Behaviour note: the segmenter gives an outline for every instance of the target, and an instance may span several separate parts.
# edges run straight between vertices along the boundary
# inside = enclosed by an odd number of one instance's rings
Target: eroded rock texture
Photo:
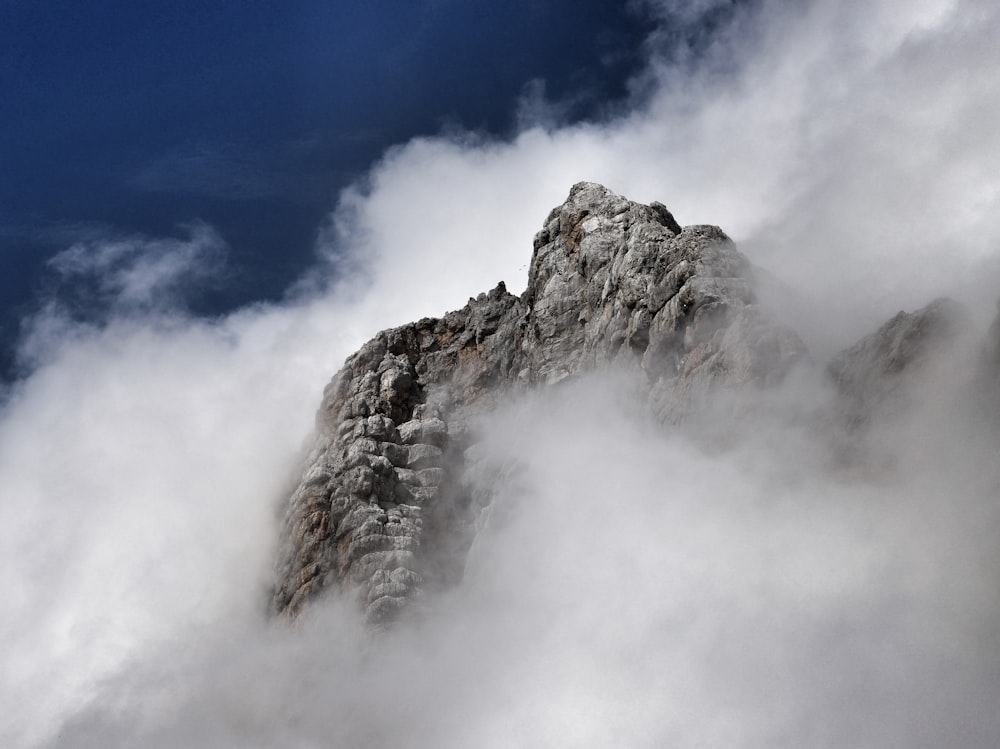
[[[551,212],[535,239],[527,290],[517,298],[502,285],[472,300],[461,310],[382,332],[353,355],[326,388],[317,421],[317,438],[303,477],[287,503],[274,610],[294,614],[319,591],[335,585],[356,591],[362,598],[368,620],[385,622],[424,591],[452,582],[460,573],[473,531],[474,504],[469,487],[462,485],[463,465],[473,439],[471,418],[494,407],[514,390],[552,386],[572,375],[615,364],[640,372],[648,386],[651,406],[665,420],[681,420],[705,396],[720,389],[765,385],[780,379],[804,349],[797,335],[769,321],[755,302],[749,263],[720,229],[711,225],[681,228],[663,205],[633,203],[594,183],[575,184],[566,202]]]

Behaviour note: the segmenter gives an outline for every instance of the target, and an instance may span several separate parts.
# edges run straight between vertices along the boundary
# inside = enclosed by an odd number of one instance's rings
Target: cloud
[[[336,325],[299,310],[257,309],[214,323],[172,318],[158,321],[119,317],[100,327],[63,321],[32,376],[14,387],[0,419],[0,537],[0,571],[6,591],[2,635],[4,664],[0,698],[10,719],[2,743],[14,747],[52,738],[64,719],[100,699],[105,682],[151,656],[168,658],[175,649],[186,651],[225,619],[258,621],[274,538],[275,502],[285,489],[314,412],[316,395],[339,362]],[[331,349],[315,345],[325,335]]]
[[[93,284],[97,294],[120,309],[131,311],[176,305],[186,286],[194,282],[202,282],[220,273],[227,247],[220,235],[208,225],[200,222],[183,227],[188,235],[186,239],[153,239],[141,236],[130,236],[115,238],[100,237],[79,241],[52,257],[47,265],[58,274],[63,283],[75,286]]]
[[[105,226],[84,224],[55,227],[49,230],[49,241],[56,242],[60,236],[76,239],[69,247],[53,255],[46,263],[50,274],[45,280],[45,288],[35,301],[36,312],[20,322],[20,340],[16,354],[20,369],[29,371],[58,353],[63,344],[98,332],[102,326],[124,323],[164,328],[183,323],[187,318],[187,306],[197,301],[200,295],[225,282],[228,247],[222,237],[210,226],[201,221],[179,227],[188,235],[184,238],[155,238],[117,233]]]
[[[720,18],[701,59],[665,52],[666,25],[650,37],[650,64],[630,108],[599,121],[561,127],[555,115],[503,141],[468,134],[415,139],[387,152],[362,182],[345,191],[322,233],[317,269],[280,305],[257,305],[215,321],[194,320],[181,305],[185,290],[216,271],[224,242],[206,225],[180,239],[94,238],[53,258],[63,300],[76,284],[100,296],[105,314],[86,323],[51,305],[33,321],[34,369],[0,405],[0,700],[6,717],[0,740],[6,746],[536,746],[540,745],[916,747],[996,745],[996,576],[995,433],[979,431],[959,414],[919,413],[884,442],[898,468],[874,481],[830,471],[824,442],[779,414],[725,453],[643,423],[621,390],[598,378],[543,403],[512,404],[490,428],[492,454],[521,466],[471,559],[466,580],[419,621],[375,641],[362,632],[350,603],[331,596],[293,627],[267,621],[262,612],[278,516],[324,383],[351,351],[380,328],[455,308],[503,278],[515,292],[525,285],[532,234],[576,180],[597,180],[636,200],[663,200],[682,223],[720,223],[755,261],[799,292],[770,300],[806,333],[817,359],[897,311],[952,291],[991,314],[996,285],[998,114],[996,11],[989,2],[885,2],[860,5],[817,1],[792,8],[765,2]],[[824,397],[806,387],[774,396],[792,406]]]
[[[998,478],[979,455],[931,436],[939,462],[933,465],[902,449],[899,477],[886,486],[857,482],[824,470],[781,423],[765,424],[782,443],[747,441],[731,452],[708,451],[643,422],[621,383],[596,377],[561,390],[552,397],[514,404],[489,423],[487,453],[519,469],[502,491],[460,586],[435,602],[426,618],[371,641],[363,632],[348,600],[326,600],[295,626],[265,625],[254,615],[247,584],[233,585],[264,556],[259,545],[220,550],[174,539],[159,562],[168,563],[180,548],[204,589],[163,609],[164,584],[152,589],[165,619],[159,640],[148,635],[126,668],[115,669],[62,732],[56,746],[123,745],[172,746],[182,742],[216,746],[333,745],[396,746],[626,745],[935,747],[965,741],[990,746],[1000,733],[994,710],[996,656],[989,647],[997,613],[994,596],[996,512],[987,487]],[[199,531],[231,542],[226,513]],[[114,606],[115,621],[127,626],[128,598]],[[227,505],[245,508],[252,489]],[[955,492],[955,476],[977,476]]]

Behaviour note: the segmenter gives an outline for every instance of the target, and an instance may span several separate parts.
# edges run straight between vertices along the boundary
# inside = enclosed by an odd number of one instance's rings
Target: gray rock
[[[443,448],[447,444],[448,436],[447,425],[439,418],[432,417],[424,419],[416,418],[399,426],[399,438],[402,443],[407,444],[424,443]]]
[[[441,466],[444,453],[440,448],[429,444],[414,444],[409,447],[407,467],[413,469],[418,470],[424,468]]]
[[[866,425],[876,418],[887,419],[906,412],[908,408],[908,399],[915,397],[922,376],[935,364],[941,365],[955,353],[955,346],[970,335],[973,326],[969,314],[953,300],[940,298],[921,309],[910,313],[901,311],[874,332],[838,354],[826,368],[841,397],[839,412],[853,426]]]
[[[380,333],[349,358],[325,390],[317,421],[316,445],[302,481],[287,502],[273,602],[274,610],[294,614],[312,597],[330,585],[357,586],[370,622],[387,622],[421,592],[452,583],[460,571],[488,492],[463,486],[464,464],[475,439],[469,423],[517,391],[553,385],[582,373],[609,366],[631,368],[648,386],[651,408],[665,421],[683,420],[717,390],[778,382],[805,350],[796,334],[771,322],[755,303],[752,267],[720,229],[712,226],[681,227],[662,204],[643,205],[629,201],[596,184],[578,183],[564,204],[552,210],[535,237],[527,290],[517,298],[503,284],[470,300],[463,309]],[[395,520],[382,508],[392,506]]]

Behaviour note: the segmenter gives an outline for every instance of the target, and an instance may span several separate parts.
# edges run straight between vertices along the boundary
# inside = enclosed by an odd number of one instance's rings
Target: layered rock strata
[[[566,202],[552,211],[536,236],[527,289],[520,297],[508,293],[503,284],[471,300],[460,310],[379,333],[350,358],[326,388],[317,420],[315,443],[301,480],[287,502],[273,608],[293,615],[320,591],[335,585],[358,592],[370,623],[386,622],[422,592],[451,582],[460,574],[474,528],[472,489],[462,484],[463,466],[474,438],[472,418],[493,408],[513,391],[552,386],[569,377],[607,366],[623,366],[638,372],[648,389],[651,406],[664,420],[679,421],[709,395],[724,389],[764,386],[779,380],[805,349],[795,334],[769,320],[754,300],[751,265],[717,226],[680,226],[663,205],[633,203],[594,183],[575,184]]]

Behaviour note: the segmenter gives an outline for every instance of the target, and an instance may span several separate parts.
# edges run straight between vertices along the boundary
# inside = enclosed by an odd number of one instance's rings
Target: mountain
[[[443,589],[458,580],[492,494],[490,482],[476,466],[477,419],[519,394],[551,388],[590,372],[609,369],[629,372],[654,418],[665,425],[683,425],[708,408],[726,410],[734,422],[752,420],[757,395],[781,384],[796,366],[812,366],[801,338],[762,309],[754,290],[756,270],[719,227],[703,225],[681,227],[664,205],[634,203],[595,183],[574,184],[565,202],[551,211],[535,238],[527,288],[521,296],[510,295],[503,283],[456,311],[381,332],[348,359],[323,392],[312,449],[285,508],[272,609],[293,616],[322,591],[337,587],[357,594],[372,626],[387,623],[427,592]],[[841,436],[863,432],[871,415],[894,399],[900,405],[910,373],[924,369],[938,340],[954,338],[968,321],[956,304],[939,300],[916,314],[901,313],[876,332],[838,355],[826,369],[843,423]]]

